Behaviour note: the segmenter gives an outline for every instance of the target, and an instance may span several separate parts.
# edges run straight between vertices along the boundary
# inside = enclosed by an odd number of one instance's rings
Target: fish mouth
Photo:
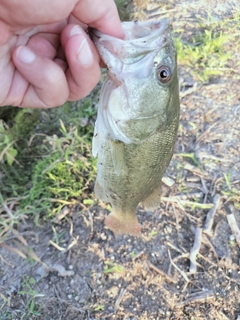
[[[149,53],[158,51],[169,43],[170,39],[169,25],[169,19],[165,18],[160,20],[154,21],[146,21],[142,22],[136,21],[123,22],[122,25],[125,35],[125,39],[119,39],[109,35],[104,34],[100,31],[96,29],[89,28],[89,34],[94,43],[95,44],[102,59],[107,65],[109,58],[109,54],[111,55],[120,60],[126,64],[131,64],[135,62],[140,60]]]
[[[126,41],[138,40],[141,39],[140,43],[145,44],[152,41],[150,40],[156,36],[156,35],[160,36],[169,31],[169,21],[168,17],[163,19],[154,21],[138,21],[136,20],[132,21],[122,22],[122,26],[125,34],[125,38],[121,41],[127,42]],[[108,40],[115,39],[115,37],[108,35],[104,34],[100,31],[96,29],[89,27],[88,29],[88,33],[93,41],[94,43],[104,36],[106,36]]]

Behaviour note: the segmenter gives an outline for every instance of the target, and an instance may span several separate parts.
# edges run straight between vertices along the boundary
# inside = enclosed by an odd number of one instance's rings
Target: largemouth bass
[[[136,207],[141,202],[147,210],[153,210],[159,205],[161,181],[163,175],[172,157],[176,138],[179,120],[179,95],[176,54],[170,33],[169,19],[163,19],[159,21],[141,22],[123,22],[122,25],[125,32],[125,39],[121,40],[94,30],[92,32],[92,37],[101,57],[108,69],[108,74],[101,90],[99,105],[93,140],[93,155],[98,156],[97,175],[95,186],[95,193],[98,198],[111,204],[112,212],[105,218],[105,225],[115,233],[126,233],[139,236],[141,230],[136,215]]]

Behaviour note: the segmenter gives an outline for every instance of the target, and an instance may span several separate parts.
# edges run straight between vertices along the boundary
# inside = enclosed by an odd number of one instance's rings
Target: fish
[[[97,167],[97,174],[94,191],[97,198],[111,204],[112,211],[105,219],[105,226],[117,234],[127,234],[138,236],[142,233],[136,214],[136,209],[140,202],[147,211],[154,211],[160,205],[161,180],[172,157],[178,129],[180,107],[176,52],[171,35],[171,26],[167,18],[156,21],[148,21],[140,22],[136,21],[122,22],[125,38],[119,39],[101,32],[95,29],[90,33],[101,58],[107,67],[107,76],[101,89],[92,143],[92,153],[94,157],[98,156]]]

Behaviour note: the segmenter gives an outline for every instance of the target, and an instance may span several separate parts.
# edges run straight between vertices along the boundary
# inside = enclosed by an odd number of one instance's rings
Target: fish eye
[[[172,73],[171,69],[167,66],[161,66],[157,68],[157,76],[161,83],[165,83],[169,82],[170,78],[171,80]]]

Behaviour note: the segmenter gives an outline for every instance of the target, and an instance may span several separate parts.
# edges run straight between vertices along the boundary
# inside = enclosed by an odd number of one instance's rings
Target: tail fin
[[[141,228],[138,222],[135,212],[125,213],[124,213],[120,211],[113,210],[105,219],[105,226],[107,227],[115,233],[113,234],[127,234],[136,236],[140,236],[141,234]]]

